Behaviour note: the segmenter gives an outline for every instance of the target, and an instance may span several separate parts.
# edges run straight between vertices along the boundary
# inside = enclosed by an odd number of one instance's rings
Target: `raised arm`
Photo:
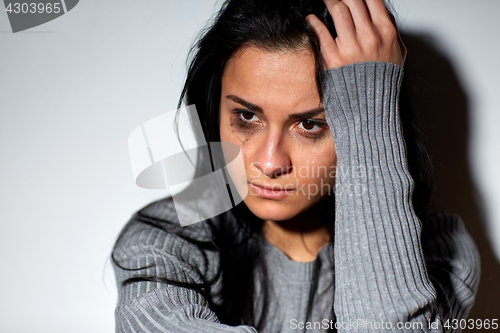
[[[405,147],[399,116],[398,100],[406,51],[382,0],[325,0],[334,21],[338,36],[334,40],[323,24],[313,15],[307,19],[318,35],[326,69],[323,102],[337,153],[335,243],[335,296],[334,307],[340,331],[365,332],[387,331],[438,332],[446,331],[443,320],[454,315],[462,319],[470,309],[477,286],[477,252],[464,228],[441,227],[443,233],[460,230],[454,237],[435,237],[436,242],[429,241],[425,258],[421,238],[422,226],[413,209],[411,198],[414,184],[408,170]],[[424,258],[437,260],[438,256],[453,267],[444,278],[430,275]],[[460,246],[460,240],[466,241],[460,255],[454,253],[443,256],[436,243],[446,247],[452,244]],[[440,230],[438,220],[431,229]],[[454,283],[445,282],[451,275]]]
[[[428,327],[428,320],[439,321],[434,310],[436,295],[434,288],[428,277],[420,244],[421,224],[414,212],[411,202],[413,182],[407,168],[404,143],[398,119],[397,94],[402,72],[400,67],[387,63],[359,63],[328,71],[325,89],[325,108],[337,151],[335,248],[336,285],[334,306],[338,322],[356,321],[377,323],[390,322],[394,330],[399,322],[416,321]]]

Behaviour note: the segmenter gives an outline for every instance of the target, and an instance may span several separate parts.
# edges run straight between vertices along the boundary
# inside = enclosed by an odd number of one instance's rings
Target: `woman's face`
[[[235,54],[227,63],[222,76],[222,88],[220,104],[220,133],[221,141],[237,144],[240,148],[243,156],[247,180],[248,194],[244,201],[249,209],[258,217],[264,220],[281,221],[290,219],[312,207],[330,192],[335,183],[334,174],[336,163],[336,154],[332,137],[326,122],[315,78],[315,61],[313,53],[307,49],[288,51],[267,51],[254,46],[247,46]]]

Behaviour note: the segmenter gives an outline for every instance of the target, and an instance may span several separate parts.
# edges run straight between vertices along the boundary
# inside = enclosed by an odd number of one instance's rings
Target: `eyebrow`
[[[290,114],[288,118],[292,120],[301,119],[305,119],[312,118],[317,115],[325,112],[323,107],[319,107],[314,109],[299,113]],[[232,95],[228,95],[225,97],[243,106],[248,109],[257,113],[263,114],[264,113],[261,107],[260,107],[242,99],[242,98]]]

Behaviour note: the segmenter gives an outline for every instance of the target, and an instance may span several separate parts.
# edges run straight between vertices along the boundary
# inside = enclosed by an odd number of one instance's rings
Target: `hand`
[[[336,68],[350,64],[360,62],[378,61],[392,63],[403,67],[407,52],[396,27],[394,17],[388,13],[383,0],[323,0],[331,15],[337,32],[337,37],[335,41],[324,24],[313,14],[307,16],[306,19],[313,29],[318,37],[325,69]]]

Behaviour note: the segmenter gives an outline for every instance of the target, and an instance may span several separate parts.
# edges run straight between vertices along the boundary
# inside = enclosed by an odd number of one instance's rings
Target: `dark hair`
[[[321,0],[294,0],[288,1],[244,0],[231,0],[224,3],[212,26],[205,33],[192,50],[194,55],[190,64],[186,81],[179,101],[178,108],[184,103],[188,105],[196,105],[200,119],[205,133],[206,141],[219,141],[219,125],[218,112],[221,86],[220,81],[227,60],[239,49],[248,45],[253,45],[270,50],[287,50],[308,47],[313,51],[316,61],[316,80],[319,92],[321,97],[322,68],[323,69],[318,41],[314,32],[306,22],[304,17],[313,12],[326,23],[334,35],[333,23],[326,8]]]
[[[318,40],[314,32],[305,20],[306,15],[313,13],[327,26],[334,37],[336,37],[333,22],[322,0],[227,0],[211,25],[192,49],[192,57],[184,87],[179,102],[179,108],[183,103],[196,106],[198,114],[204,133],[206,142],[220,141],[219,130],[219,106],[221,90],[221,77],[226,63],[233,54],[245,46],[252,45],[269,50],[289,50],[308,48],[315,54],[316,80],[319,93],[322,97],[323,69]],[[157,276],[147,276],[125,280],[123,284],[144,280],[162,282],[198,290],[204,294],[212,309],[223,323],[231,325],[245,324],[255,326],[259,330],[264,326],[267,313],[267,302],[269,283],[266,278],[266,267],[260,252],[261,221],[250,212],[243,202],[222,215],[217,224],[207,219],[207,224],[211,230],[212,240],[205,242],[192,239],[179,228],[173,227],[165,231],[170,233],[175,232],[181,237],[195,244],[201,249],[219,252],[220,262],[217,276],[200,284],[190,284],[173,281]],[[401,106],[405,109],[401,114],[410,167],[410,172],[415,181],[415,190],[412,198],[414,207],[420,219],[425,219],[428,205],[428,159],[414,129],[413,122],[406,95],[402,94]],[[325,209],[327,228],[332,234],[334,222],[334,215],[331,211],[331,202],[335,196],[331,195],[314,208],[319,209],[328,206],[329,210]],[[262,304],[261,309],[255,309],[254,281],[256,276],[261,279],[263,295],[257,304]],[[219,278],[223,280],[220,295],[221,303],[213,301],[211,293],[213,285]],[[165,229],[165,224],[150,218],[145,218],[141,221]],[[308,315],[312,309],[314,290],[316,283],[313,283],[309,302]],[[199,155],[198,164],[211,156]],[[317,261],[316,272],[319,272],[321,263]],[[313,280],[319,280],[317,274]],[[332,320],[334,315],[332,306]]]

